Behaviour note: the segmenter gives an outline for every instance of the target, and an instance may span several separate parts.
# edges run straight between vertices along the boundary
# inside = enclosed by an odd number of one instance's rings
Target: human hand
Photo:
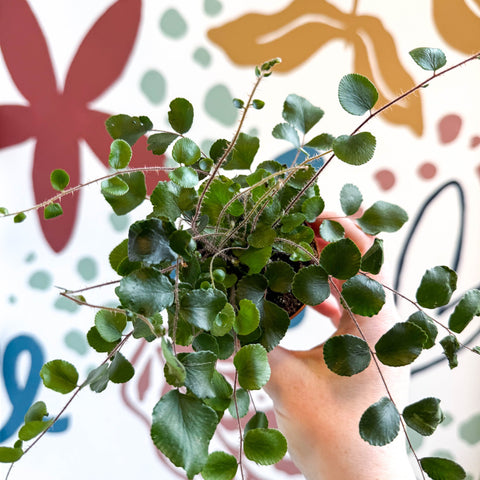
[[[287,438],[290,454],[294,462],[308,480],[410,480],[415,478],[406,454],[405,439],[402,434],[391,444],[381,447],[371,446],[360,437],[358,424],[363,412],[372,404],[388,394],[386,388],[398,407],[403,406],[407,399],[410,369],[389,367],[372,361],[367,369],[351,377],[339,376],[327,368],[323,356],[323,344],[307,351],[293,351],[278,347],[269,353],[271,377],[265,389],[272,399],[279,428]],[[391,294],[387,293],[386,303],[378,315],[370,318],[354,315],[341,307],[334,286],[331,299],[315,308],[321,313],[329,317],[337,328],[335,335],[349,334],[363,337],[372,349],[379,338],[400,319]],[[355,242],[363,255],[372,244],[373,238],[365,234],[350,219],[334,218],[344,227],[346,236]],[[322,220],[333,216],[324,213],[314,224],[316,232]],[[383,283],[386,274],[381,274],[373,278]],[[316,238],[320,249],[326,244],[321,238]],[[336,287],[341,291],[341,282],[335,280]]]

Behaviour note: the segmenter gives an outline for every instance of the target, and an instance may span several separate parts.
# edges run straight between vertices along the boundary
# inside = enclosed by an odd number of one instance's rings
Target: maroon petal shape
[[[28,3],[24,0],[0,0],[0,44],[7,67],[15,84],[24,97],[30,101],[46,102],[57,94],[56,80],[47,44],[40,27]]]
[[[50,185],[50,174],[52,170],[59,168],[66,170],[70,176],[70,185],[78,185],[80,178],[78,143],[74,138],[55,135],[54,131],[50,136],[44,135],[38,139],[35,151],[32,175],[33,186],[36,202],[40,203],[50,198],[57,193]],[[67,244],[71,236],[77,212],[78,202],[78,194],[63,196],[61,203],[64,213],[60,216],[46,221],[43,216],[43,208],[38,211],[39,220],[46,240],[55,252],[61,251]]]
[[[99,19],[84,38],[71,64],[65,83],[65,95],[72,97],[77,101],[83,103],[93,100],[106,90],[120,75],[123,70],[132,50],[140,22],[141,8],[141,0],[119,0],[110,7]]]
[[[33,136],[35,126],[31,119],[31,111],[30,107],[17,105],[2,105],[0,108],[0,148],[3,148],[18,144]]]

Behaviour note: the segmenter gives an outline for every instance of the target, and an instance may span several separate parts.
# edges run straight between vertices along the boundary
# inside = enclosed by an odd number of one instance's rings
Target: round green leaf
[[[397,437],[400,427],[400,416],[395,406],[389,398],[383,397],[377,402],[370,406],[363,414],[360,420],[359,428],[361,437],[370,444],[376,446],[383,446],[391,442]]]
[[[466,478],[466,472],[462,467],[455,462],[449,459],[436,457],[425,457],[420,459],[420,463],[423,469],[429,476],[433,480],[462,480]]]
[[[333,136],[327,133],[323,133],[316,136],[305,144],[305,147],[309,147],[314,149],[321,153],[330,150],[332,146],[334,140]]]
[[[342,210],[348,216],[352,215],[357,212],[361,205],[363,198],[361,193],[357,186],[350,184],[345,184],[342,188],[340,194],[340,202]]]
[[[201,152],[199,147],[190,138],[184,137],[178,140],[174,145],[172,151],[172,157],[177,163],[181,163],[187,165],[191,165],[198,161],[201,156]]]
[[[270,377],[270,368],[267,356],[267,352],[263,346],[258,344],[252,344],[242,347],[236,354],[233,361],[238,374],[238,381],[242,388],[249,390],[257,390],[263,387],[268,381]]]
[[[190,130],[193,122],[194,112],[193,106],[191,105],[189,101],[183,98],[175,98],[170,104],[170,110],[168,113],[168,118],[169,122],[172,127],[176,132],[181,134],[185,133]]]
[[[45,386],[46,387],[60,393],[65,394],[74,390],[77,386],[78,379],[79,375],[75,367],[67,361],[61,360],[53,360],[43,365],[40,371],[40,376],[42,379]]]
[[[244,438],[244,449],[245,455],[248,459],[253,461],[260,465],[271,465],[280,461],[285,455],[287,451],[287,441],[279,430],[259,428],[250,430],[247,432]]]
[[[292,232],[296,228],[304,223],[306,219],[305,215],[302,213],[297,212],[297,213],[288,214],[282,218],[282,223],[281,232],[286,233]]]
[[[361,263],[361,267],[362,271],[371,273],[375,275],[379,273],[384,261],[383,240],[376,238],[375,237],[374,242],[367,252],[363,255]]]
[[[189,259],[196,248],[196,243],[189,232],[185,230],[176,230],[170,235],[169,240],[169,244],[171,249],[178,254],[187,259]]]
[[[167,233],[164,228],[162,221],[156,218],[150,218],[150,219],[138,221],[132,224],[129,229],[128,242],[128,257],[131,262],[140,261],[145,264],[159,264],[165,261],[171,262],[176,260],[177,256],[170,246],[170,240]]]
[[[353,241],[348,238],[342,238],[342,239],[329,244],[322,250],[320,258],[320,263],[327,273],[338,279],[342,279],[345,280],[352,277],[358,273],[361,261],[361,252]]]
[[[376,145],[376,139],[370,132],[361,132],[355,135],[343,135],[336,138],[333,143],[333,149],[336,156],[342,161],[351,165],[361,165],[367,163],[373,156]]]
[[[446,57],[443,51],[436,48],[421,47],[411,50],[409,53],[412,58],[419,66],[425,70],[430,71],[435,71],[445,66],[446,62]]]
[[[343,298],[351,309],[353,313],[370,317],[376,315],[381,309],[385,302],[385,293],[381,284],[374,280],[364,275],[358,275],[349,279],[343,284],[342,291]]]
[[[235,312],[234,308],[230,303],[226,303],[222,310],[217,314],[213,323],[210,330],[211,334],[217,337],[222,337],[228,333],[232,328],[234,324],[235,318]]]
[[[19,223],[23,222],[26,218],[26,214],[23,212],[21,212],[16,215],[15,215],[13,219],[14,223]]]
[[[458,362],[457,353],[460,348],[460,345],[457,338],[453,335],[448,335],[440,340],[440,344],[447,359],[451,369],[458,367]]]
[[[290,291],[293,279],[295,274],[294,270],[288,263],[281,261],[277,261],[267,264],[265,272],[265,276],[268,280],[268,285],[271,290],[275,292],[284,293]]]
[[[449,303],[452,295],[456,288],[457,280],[457,276],[456,272],[446,266],[437,266],[426,271],[416,292],[416,297],[419,304],[423,307],[431,309],[443,306]]]
[[[297,131],[293,126],[287,123],[280,123],[282,124],[277,124],[274,128],[272,132],[273,137],[278,139],[282,139],[287,141],[293,145],[296,149],[300,146],[300,142]]]
[[[28,409],[24,417],[25,423],[36,421],[41,421],[46,416],[48,416],[46,405],[43,401],[37,401]]]
[[[148,136],[148,150],[151,150],[153,154],[158,155],[163,155],[166,151],[168,147],[178,136],[177,134],[169,132],[161,132],[163,133],[158,133]]]
[[[227,301],[225,294],[219,290],[211,288],[207,289],[200,289],[189,291],[181,298],[180,305],[180,315],[189,323],[203,330],[210,331],[220,311],[224,308]]]
[[[359,225],[365,233],[372,235],[376,235],[381,232],[397,232],[409,218],[405,210],[398,206],[384,201],[377,201],[363,213],[363,215],[357,221]]]
[[[380,338],[375,346],[375,351],[378,358],[383,364],[396,367],[410,364],[419,356],[422,351],[424,344],[428,337],[423,330],[412,322],[405,322],[403,323],[397,323]]]
[[[239,257],[240,262],[249,267],[249,275],[256,274],[260,272],[264,267],[267,263],[271,256],[272,250],[272,246],[268,246],[266,247],[257,249],[257,248],[250,247],[246,250],[241,250]]]
[[[268,351],[270,351],[278,345],[285,335],[290,324],[290,318],[286,311],[276,304],[269,301],[264,301],[261,305],[261,321],[260,325],[261,331],[261,336],[256,340]]]
[[[23,452],[22,448],[16,447],[14,448],[10,447],[0,446],[0,463],[13,463],[17,461],[22,457],[23,453]]]
[[[215,368],[217,357],[215,354],[210,351],[199,351],[201,352],[183,353],[179,354],[179,358],[186,370],[185,385],[189,391],[199,398],[211,398],[215,397],[215,392],[212,385],[212,380]]]
[[[50,219],[54,218],[63,214],[63,210],[60,204],[58,203],[52,203],[48,205],[47,205],[44,210],[44,218],[46,219]]]
[[[334,242],[339,240],[343,238],[345,234],[345,231],[342,225],[338,222],[331,220],[326,219],[322,221],[320,225],[319,232],[321,236],[325,241],[330,242]]]
[[[89,372],[86,380],[82,386],[89,385],[91,390],[94,392],[99,393],[103,391],[107,388],[109,380],[108,369],[108,364],[103,364]]]
[[[371,354],[367,343],[361,338],[351,335],[332,336],[325,344],[323,352],[325,362],[329,369],[335,373],[342,376],[352,376],[364,370],[369,366],[371,359]]]
[[[408,426],[423,436],[428,436],[433,434],[437,427],[445,418],[440,406],[440,400],[436,398],[424,398],[424,399],[409,405],[403,410],[402,415]]]
[[[153,410],[151,432],[152,439],[157,448],[169,458],[173,464],[184,469],[189,479],[202,470],[207,462],[208,454],[208,445],[214,433],[219,420],[215,411],[196,398],[182,394],[175,389],[165,394],[156,405]]]
[[[258,327],[260,319],[260,313],[254,303],[250,300],[246,299],[242,299],[239,303],[239,311],[233,326],[238,335],[247,335],[254,331]]]
[[[207,461],[201,473],[202,477],[206,480],[231,480],[235,477],[238,467],[236,458],[229,454],[219,451],[211,453],[208,457]]]
[[[259,99],[254,99],[252,102],[252,106],[253,108],[258,110],[262,109],[265,105],[265,102]]]
[[[314,222],[317,218],[323,211],[325,206],[323,199],[319,196],[315,196],[307,199],[303,202],[302,207],[302,213],[304,214],[306,222]]]
[[[109,310],[99,310],[95,316],[95,325],[99,334],[105,341],[110,343],[115,342],[121,339],[123,330],[125,329],[127,321],[125,315],[121,313],[108,311]]]
[[[252,233],[248,235],[247,240],[250,246],[257,248],[262,248],[270,246],[274,243],[276,236],[276,231],[271,227],[267,225],[259,225]]]
[[[431,318],[426,315],[423,311],[418,311],[413,314],[409,317],[407,321],[413,323],[423,330],[427,337],[423,346],[424,349],[430,349],[435,345],[435,341],[438,333],[437,327]]]
[[[169,177],[173,182],[182,187],[187,188],[191,188],[196,187],[199,181],[198,175],[195,170],[190,167],[180,167],[170,172],[169,173]]]
[[[70,178],[68,174],[65,170],[61,169],[56,169],[51,172],[50,179],[52,187],[56,190],[61,191],[65,189],[69,183],[70,179]]]
[[[244,430],[244,434],[246,434],[249,430],[261,428],[267,429],[269,424],[268,419],[265,413],[260,411],[256,411],[255,413],[249,420],[245,426]]]
[[[145,116],[134,117],[124,114],[119,114],[108,118],[105,123],[107,131],[113,139],[123,139],[131,146],[148,131],[152,129],[153,125],[149,118]]]
[[[378,93],[372,82],[367,77],[354,73],[345,75],[341,80],[339,84],[338,93],[339,102],[344,110],[353,115],[362,115],[373,108],[378,99]]]
[[[127,184],[128,188],[128,192],[122,195],[113,195],[106,191],[102,190],[102,194],[117,215],[123,215],[128,213],[142,203],[146,195],[146,190],[145,177],[143,172],[131,172],[133,173],[123,174],[117,177]]]
[[[123,306],[137,313],[147,316],[151,316],[160,311],[173,304],[174,298],[174,289],[169,279],[157,270],[152,268],[141,268],[131,273],[122,279],[119,286],[115,290]]]
[[[110,148],[110,152],[108,160],[111,167],[116,170],[126,168],[131,160],[132,154],[132,150],[129,144],[125,140],[121,139],[117,139],[112,142]]]
[[[464,330],[474,317],[480,315],[480,290],[476,289],[472,289],[465,293],[460,301],[456,306],[454,311],[449,319],[449,328],[456,333],[460,333]]]
[[[133,377],[135,372],[134,368],[130,362],[119,352],[117,352],[114,357],[110,365],[108,370],[109,380],[115,383],[126,383]]]
[[[249,169],[259,148],[259,137],[251,136],[242,132],[239,135],[231,155],[223,165],[223,168],[227,170],[242,169]]]
[[[114,342],[108,342],[103,339],[99,333],[96,327],[94,325],[87,333],[87,339],[88,343],[94,350],[98,352],[103,353],[111,352],[118,343],[118,341]]]
[[[309,101],[302,97],[295,94],[289,94],[284,103],[282,115],[285,121],[286,121],[304,134],[309,132],[311,128],[317,124],[324,114],[323,110],[311,104]]]
[[[293,294],[303,303],[310,305],[318,305],[327,299],[330,294],[330,288],[328,280],[328,275],[324,269],[320,266],[313,265],[301,269],[295,276],[293,281],[292,290]]]
[[[161,343],[161,347],[164,359],[165,359],[164,374],[165,372],[165,379],[169,385],[176,387],[180,387],[184,385],[186,376],[186,370],[184,366],[173,352],[173,349],[170,343],[162,336]]]
[[[52,425],[54,420],[53,419],[48,421],[41,421],[39,420],[26,422],[20,429],[18,433],[18,438],[23,441],[28,441],[34,438],[47,429]]]
[[[236,402],[234,397],[231,400],[228,408],[229,412],[234,419],[243,418],[248,412],[250,404],[250,398],[249,394],[245,389],[238,388],[235,395],[236,399]]]
[[[103,195],[107,195],[111,197],[117,197],[122,196],[128,193],[129,187],[127,183],[119,177],[112,177],[101,182],[101,191]]]

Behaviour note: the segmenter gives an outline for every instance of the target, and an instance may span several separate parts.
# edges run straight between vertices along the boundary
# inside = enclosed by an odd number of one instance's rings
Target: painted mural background
[[[290,93],[300,94],[325,110],[324,129],[336,136],[350,131],[359,120],[345,115],[335,98],[338,80],[353,70],[368,76],[377,86],[383,103],[425,78],[409,58],[408,51],[419,46],[442,47],[451,64],[480,49],[480,0],[382,2],[378,0],[337,1],[278,0],[266,2],[213,0],[176,2],[145,0],[66,0],[0,0],[0,205],[14,212],[51,196],[49,174],[54,167],[68,170],[73,185],[100,176],[106,171],[109,141],[102,124],[110,113],[148,114],[156,125],[164,125],[169,102],[180,95],[191,100],[198,120],[191,135],[206,145],[233,132],[238,118],[230,98],[246,96],[253,81],[253,65],[279,55],[283,60],[278,72],[264,82],[258,96],[268,103],[266,109],[251,114],[246,127],[267,140],[261,145],[264,159],[288,155],[288,147],[268,135],[280,117],[283,100]],[[371,123],[379,144],[373,161],[359,170],[345,164],[326,172],[320,187],[323,195],[336,197],[346,178],[360,187],[367,203],[380,197],[403,204],[412,219],[401,234],[383,238],[395,256],[394,284],[411,295],[425,268],[442,263],[459,269],[463,290],[480,285],[479,223],[480,139],[480,63],[433,82],[428,89]],[[128,225],[135,217],[114,217],[96,185],[62,201],[65,215],[47,223],[32,213],[24,223],[13,226],[10,219],[0,219],[0,445],[10,445],[30,403],[43,398],[54,415],[66,400],[41,388],[38,372],[43,362],[57,357],[69,360],[84,374],[102,360],[100,354],[88,353],[83,335],[92,325],[94,312],[76,307],[59,296],[57,287],[78,288],[115,279],[106,259],[111,249],[126,237]],[[148,435],[148,419],[159,391],[167,387],[158,380],[162,364],[160,352],[150,345],[132,345],[127,353],[136,368],[135,380],[125,388],[110,386],[100,396],[85,390],[53,431],[15,467],[11,479],[92,478],[183,478],[155,451]],[[414,439],[421,455],[434,454],[454,458],[466,467],[472,480],[480,480],[480,388],[478,384],[478,357],[460,354],[464,369],[450,371],[438,350],[422,354],[413,374],[411,401],[436,392],[448,417],[431,440]],[[309,310],[293,325],[283,344],[292,348],[308,348],[324,340],[332,331],[327,321]],[[278,467],[251,468],[250,479],[301,479],[288,459]],[[213,448],[233,449],[238,444],[233,421],[225,420]],[[113,292],[106,287],[87,296],[91,302],[114,302]],[[157,160],[138,145],[135,166],[148,165]],[[480,343],[478,321],[463,334],[462,341]],[[255,402],[268,408],[268,398],[259,392]],[[152,174],[148,180],[151,187],[162,177]],[[408,304],[399,306],[408,315]],[[437,313],[448,319],[448,310]],[[7,470],[0,463],[0,476]]]

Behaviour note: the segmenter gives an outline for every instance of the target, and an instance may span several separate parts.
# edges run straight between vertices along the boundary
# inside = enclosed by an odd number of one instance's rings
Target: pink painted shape
[[[418,175],[422,178],[426,180],[432,179],[437,173],[437,168],[433,163],[429,162],[424,162],[418,169]]]
[[[462,120],[460,116],[456,114],[450,114],[445,116],[439,121],[438,128],[439,137],[441,142],[445,144],[449,143],[455,140],[459,134],[460,130],[462,126]]]
[[[395,175],[392,171],[387,169],[383,169],[375,173],[374,177],[381,189],[385,191],[390,190],[394,185],[396,181]]]

